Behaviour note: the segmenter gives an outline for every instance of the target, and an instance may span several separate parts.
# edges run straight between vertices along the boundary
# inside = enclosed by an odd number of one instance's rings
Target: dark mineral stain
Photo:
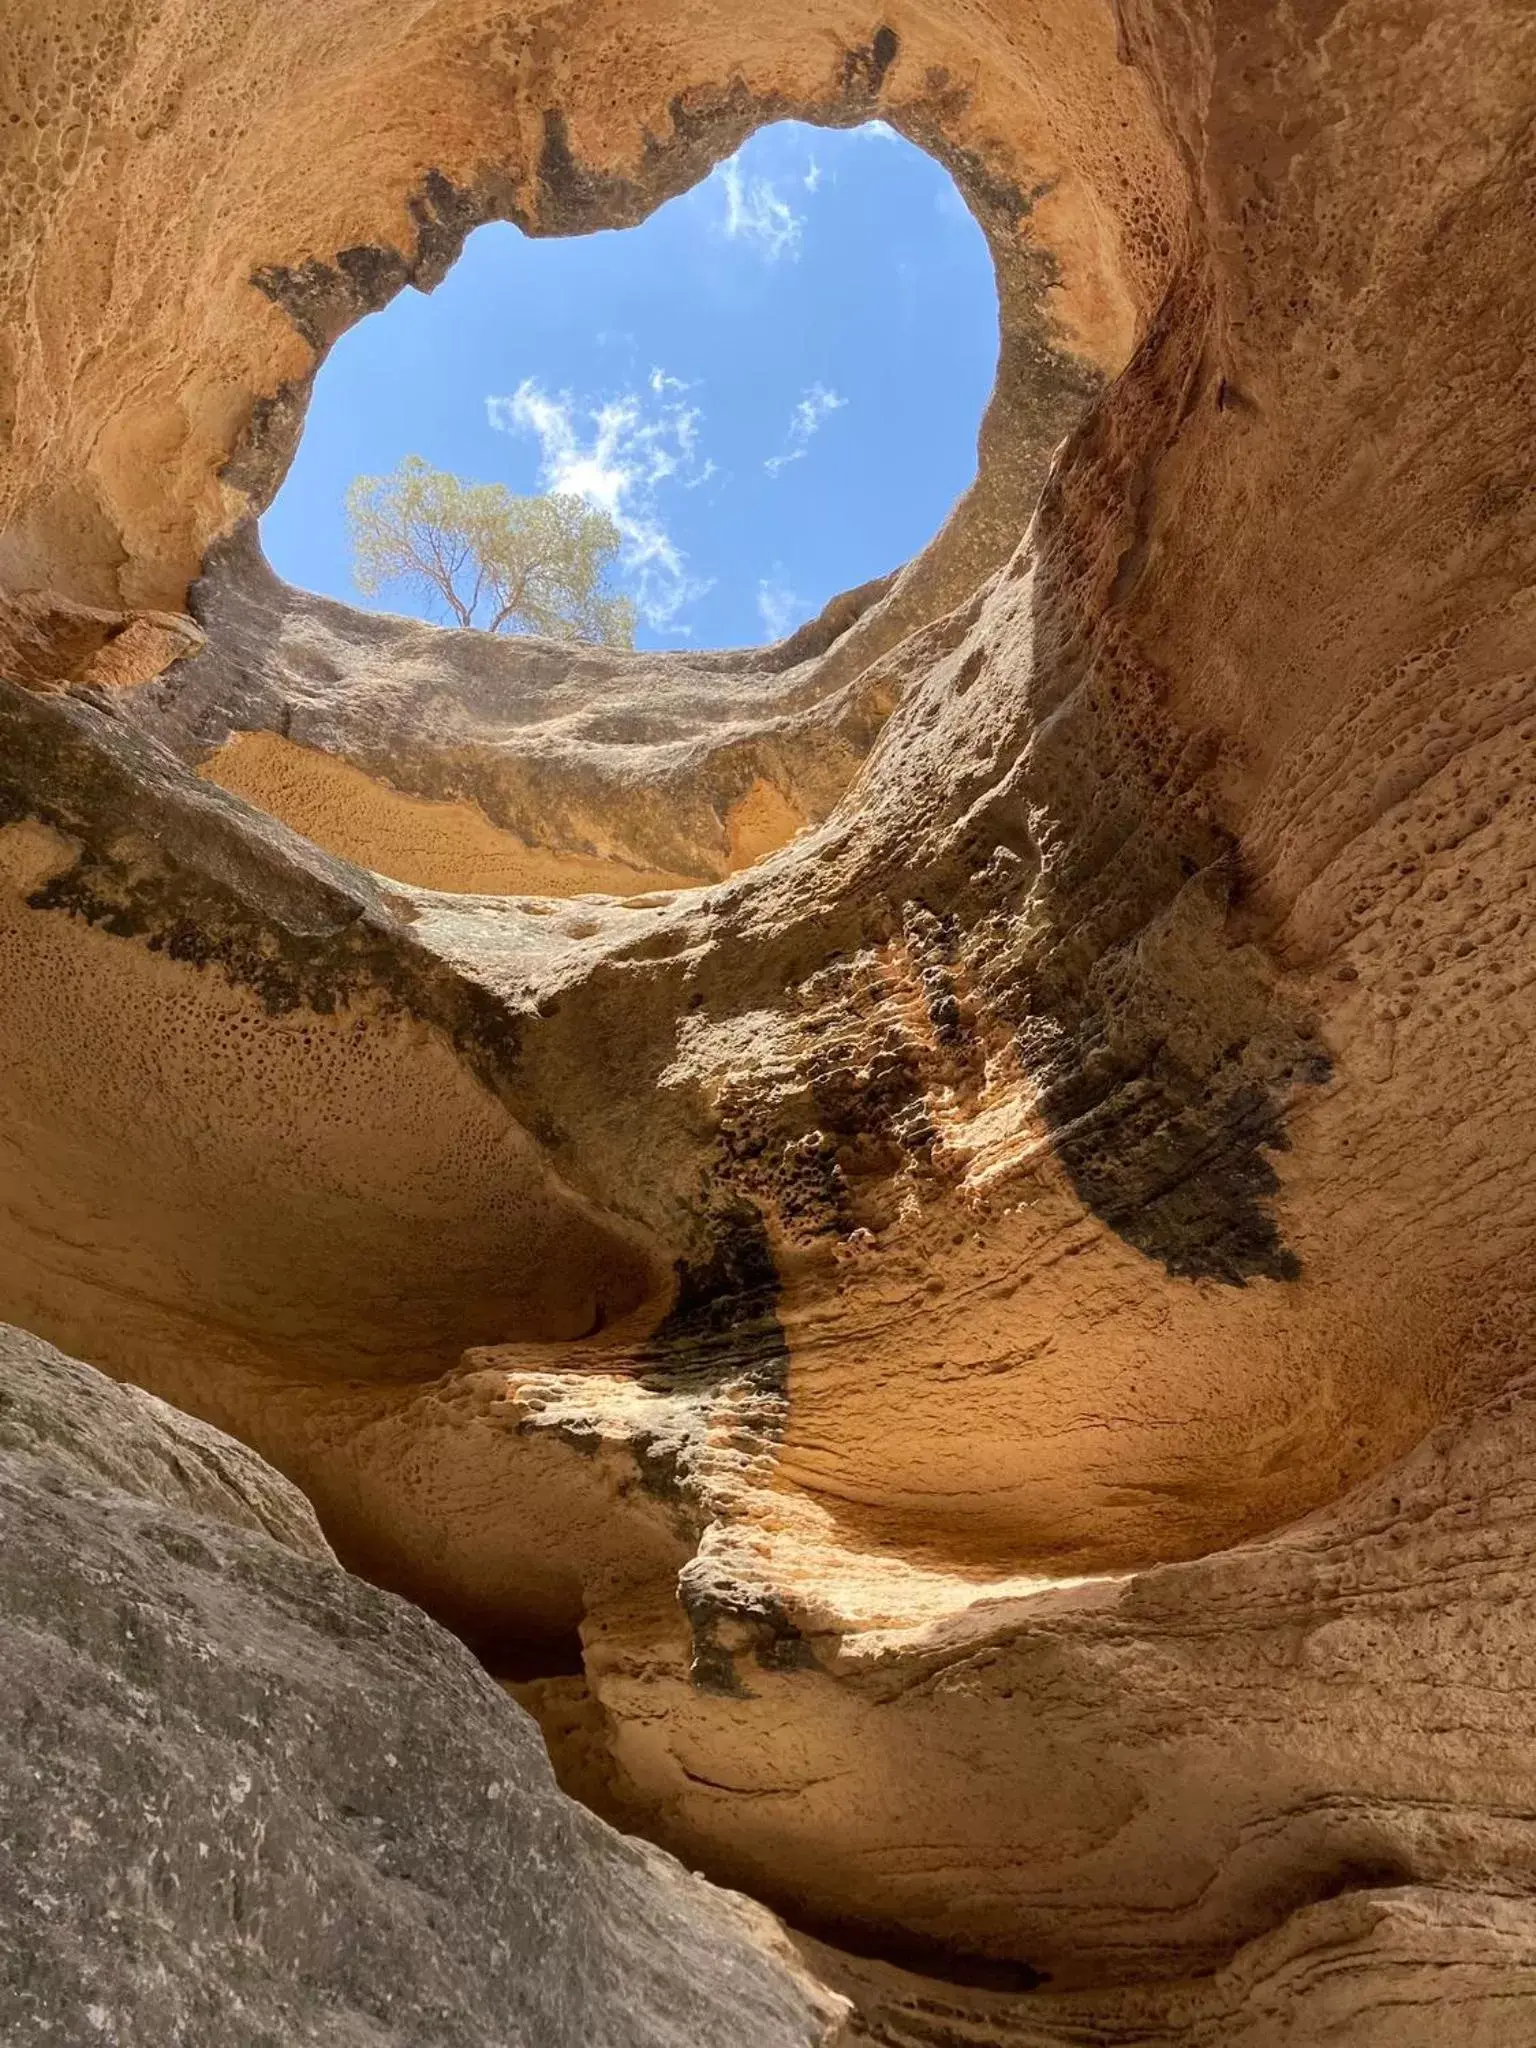
[[[1325,1053],[1299,1049],[1294,1066],[1273,1076],[1267,1086],[1250,1079],[1225,1083],[1219,1071],[1201,1074],[1158,1051],[1141,1063],[1052,1062],[1057,1075],[1041,1093],[1040,1108],[1075,1192],[1102,1222],[1176,1277],[1210,1279],[1237,1286],[1255,1277],[1289,1281],[1300,1276],[1299,1260],[1282,1242],[1271,1204],[1281,1185],[1268,1154],[1289,1149],[1281,1111],[1281,1088],[1290,1082],[1321,1083],[1331,1072]]]
[[[781,1395],[787,1380],[788,1348],[776,1310],[780,1285],[763,1218],[752,1204],[738,1201],[706,1213],[700,1231],[704,1249],[676,1266],[677,1285],[673,1305],[636,1355],[640,1383],[658,1392],[700,1387],[745,1375],[759,1392]]]
[[[652,202],[635,182],[582,164],[571,148],[564,111],[551,107],[543,115],[543,141],[538,168],[540,229],[546,233],[578,233],[603,227],[631,225],[643,217]]]
[[[842,82],[845,93],[865,93],[871,98],[879,94],[886,76],[899,52],[899,38],[891,26],[885,25],[877,30],[870,43],[847,51],[843,59]]]
[[[771,1596],[755,1597],[749,1601],[727,1599],[690,1587],[685,1577],[680,1596],[690,1627],[692,1642],[690,1680],[696,1690],[720,1696],[743,1699],[755,1696],[740,1667],[745,1657],[763,1671],[779,1675],[819,1668],[811,1647],[780,1601]],[[741,1648],[731,1651],[721,1640],[721,1630],[728,1627],[734,1636],[746,1638]]]
[[[521,1055],[519,1021],[486,990],[466,980],[413,941],[372,879],[196,777],[129,722],[79,697],[44,697],[0,681],[0,825],[32,817],[80,844],[75,863],[33,892],[28,904],[37,912],[69,915],[251,989],[270,1015],[303,1007],[327,1015],[363,1000],[385,1013],[410,1014],[441,1029],[482,1082],[499,1094],[507,1090]]]
[[[265,265],[252,272],[252,283],[285,311],[293,324],[316,351],[323,352],[355,321],[388,303],[410,279],[412,265],[398,249],[361,244],[339,252],[332,264],[313,257],[295,266]]]

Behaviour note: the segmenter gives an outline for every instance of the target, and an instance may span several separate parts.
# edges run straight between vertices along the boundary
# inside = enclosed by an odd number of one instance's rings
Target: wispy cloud
[[[822,180],[823,172],[819,162],[813,154],[802,180],[805,191],[812,194],[816,192]]]
[[[731,157],[718,168],[726,203],[724,229],[728,237],[756,243],[770,260],[797,253],[804,221],[778,193],[771,180],[760,176],[744,179],[738,156]]]
[[[504,432],[532,432],[540,446],[540,480],[548,491],[573,495],[611,516],[621,536],[620,566],[642,617],[653,627],[675,626],[678,613],[711,586],[689,574],[686,557],[671,538],[657,504],[657,489],[673,481],[690,488],[713,472],[713,464],[697,464],[699,410],[667,395],[688,388],[658,368],[648,381],[655,405],[635,391],[595,403],[577,402],[568,391],[552,395],[527,378],[511,396],[491,396],[485,401],[490,425]]]
[[[835,391],[818,382],[808,389],[796,405],[792,423],[792,433],[807,439],[814,434],[829,414],[844,407],[847,401]]]
[[[835,391],[818,382],[807,390],[795,406],[791,419],[787,448],[780,453],[765,460],[764,467],[770,475],[777,475],[790,464],[804,458],[809,443],[831,413],[844,408],[848,402]]]
[[[777,575],[759,581],[757,596],[757,609],[765,630],[765,637],[770,641],[782,640],[797,624],[803,602]]]

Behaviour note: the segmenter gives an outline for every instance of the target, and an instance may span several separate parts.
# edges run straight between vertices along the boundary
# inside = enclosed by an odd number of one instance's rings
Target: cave
[[[778,122],[625,234],[539,237],[502,223],[474,230],[453,266],[353,325],[323,359],[294,461],[262,519],[244,581],[264,579],[263,618],[280,611],[257,697],[242,657],[182,663],[143,704],[147,723],[201,774],[278,817],[327,850],[394,879],[451,892],[533,896],[639,895],[720,880],[822,820],[845,791],[895,699],[876,674],[828,691],[805,657],[886,593],[898,535],[920,554],[956,500],[973,495],[978,418],[995,381],[997,304],[988,246],[946,170],[891,130]],[[641,600],[641,651],[629,661],[589,646],[509,650],[413,630],[398,613],[465,627],[430,584],[390,584],[360,611],[344,505],[347,479],[432,449],[431,467],[537,476],[523,443],[553,433],[537,415],[512,418],[524,385],[556,423],[577,476],[596,471],[642,546],[621,545],[613,592]],[[793,519],[771,505],[799,486],[797,516],[816,529],[804,550],[835,558],[842,579],[815,562],[822,601],[767,633],[729,600],[742,555],[771,562]],[[783,383],[791,361],[805,390],[856,421],[878,482],[859,491],[852,455],[821,455],[805,470],[750,479],[806,460],[810,437],[766,440],[758,386]],[[891,505],[913,434],[912,414],[949,370],[964,392],[941,410],[953,446],[925,447],[922,479]],[[239,644],[227,573],[191,598],[217,650]],[[1076,416],[1066,367],[1046,393],[1059,431]],[[670,498],[621,480],[659,455]],[[733,265],[726,235],[750,237],[753,206],[774,208]],[[703,641],[703,660],[657,664],[654,654]],[[905,296],[936,303],[924,321],[903,320]],[[942,209],[942,232],[925,234],[910,216]],[[258,553],[296,587],[277,595]],[[805,328],[798,350],[764,331]]]
[[[735,2048],[1523,2043],[1536,2036],[1531,1480],[1533,995],[1529,209],[1536,26],[1518,3],[1217,8],[1206,0],[1071,0],[860,17],[837,5],[490,12],[468,0],[216,11],[14,3],[0,364],[0,1456],[8,1838],[0,2015],[18,2039]],[[973,484],[927,549],[766,648],[628,652],[439,630],[290,588],[258,546],[327,350],[410,284],[429,291],[485,222],[548,238],[635,225],[778,120],[888,124],[948,169],[989,244],[1001,346]]]

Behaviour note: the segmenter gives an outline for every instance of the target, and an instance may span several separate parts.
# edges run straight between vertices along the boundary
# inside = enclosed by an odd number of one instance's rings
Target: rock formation
[[[691,1877],[658,1851],[621,1839],[558,1792],[536,1730],[449,1636],[416,1610],[339,1570],[302,1495],[227,1438],[17,1332],[0,1328],[0,1517],[8,1563],[0,1592],[6,1857],[0,1877],[0,2005],[8,2043],[380,2044],[608,2043],[694,2048],[701,2040],[812,2048],[841,2034],[845,2010],[794,1963],[767,1915]]]
[[[304,1492],[343,1564],[446,1623],[539,1718],[568,1793],[785,1915],[857,2009],[851,2036],[885,2043],[1522,2044],[1534,2038],[1530,1572],[1536,975],[1530,218],[1536,25],[1524,0],[1057,0],[861,16],[827,4],[488,10],[476,0],[349,0],[326,10],[14,4],[3,267],[0,630],[0,1314],[248,1444]],[[845,123],[880,114],[951,165],[995,252],[1004,345],[975,488],[924,556],[772,651],[723,657],[582,654],[362,617],[277,584],[249,530],[292,453],[313,368],[335,335],[407,284],[429,289],[481,219],[557,234],[632,222],[778,115]],[[430,1637],[443,1752],[489,1725],[486,1687]]]

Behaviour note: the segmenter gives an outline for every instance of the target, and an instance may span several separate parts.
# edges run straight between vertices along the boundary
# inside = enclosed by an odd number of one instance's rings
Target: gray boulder
[[[0,2039],[10,2048],[454,2048],[808,2048],[840,2038],[845,2007],[799,1968],[771,1916],[603,1824],[557,1790],[535,1723],[425,1614],[340,1570],[301,1495],[248,1451],[145,1394],[115,1384],[27,1334],[0,1325]]]

